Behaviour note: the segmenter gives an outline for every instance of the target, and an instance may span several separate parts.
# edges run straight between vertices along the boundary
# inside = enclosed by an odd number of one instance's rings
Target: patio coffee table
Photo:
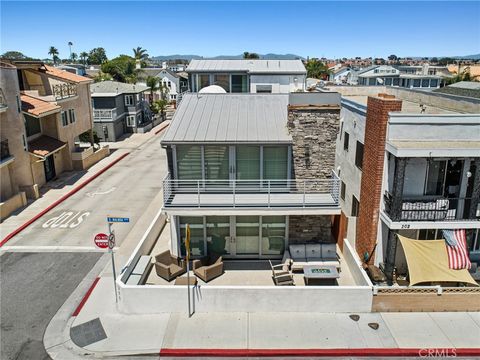
[[[306,285],[309,285],[310,280],[314,280],[319,285],[336,285],[336,281],[340,276],[338,272],[336,267],[331,265],[305,265],[303,268],[304,276]]]

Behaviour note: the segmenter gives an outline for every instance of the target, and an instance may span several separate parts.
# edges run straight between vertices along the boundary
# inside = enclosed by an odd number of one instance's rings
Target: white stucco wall
[[[272,93],[285,93],[294,92],[300,90],[305,90],[305,86],[306,78],[304,75],[250,75],[250,93],[257,93],[256,89],[257,85],[272,85]],[[298,81],[294,81],[295,78]]]
[[[336,143],[335,166],[335,170],[337,174],[340,167],[340,178],[346,185],[345,200],[340,199],[341,208],[347,216],[351,216],[352,206],[352,198],[353,194],[360,202],[360,192],[362,171],[355,165],[355,158],[356,146],[357,140],[364,144],[365,120],[365,116],[361,115],[342,106],[340,118],[341,120],[341,132],[339,132]],[[348,151],[344,150],[344,132],[349,133],[349,147]]]

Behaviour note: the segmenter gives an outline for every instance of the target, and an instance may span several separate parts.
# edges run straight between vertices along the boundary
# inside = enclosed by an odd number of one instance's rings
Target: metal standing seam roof
[[[272,143],[291,143],[292,139],[287,128],[287,110],[289,98],[287,94],[186,94],[173,117],[172,122],[162,140],[161,144],[190,143],[255,143],[259,144]]]
[[[99,82],[92,84],[90,88],[92,96],[114,96],[119,95],[125,93],[140,93],[146,91],[150,89],[150,87],[145,86],[137,84],[130,84],[113,81],[105,81]]]
[[[290,74],[306,74],[307,72],[303,63],[301,60],[262,60],[258,59],[232,60],[200,60],[192,59],[186,70],[188,73],[193,72],[246,72],[252,74],[262,74],[273,73],[277,74],[281,73]]]

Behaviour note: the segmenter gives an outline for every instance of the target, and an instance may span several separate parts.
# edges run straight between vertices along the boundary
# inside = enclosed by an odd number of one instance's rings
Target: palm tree
[[[71,54],[71,58],[72,62],[74,62],[78,59],[78,55],[74,52]]]
[[[314,58],[307,61],[306,67],[307,71],[307,76],[313,78],[326,80],[326,79],[331,72],[328,68],[329,67],[319,60]]]
[[[153,95],[158,89],[159,91],[159,80],[157,77],[151,76],[147,76],[146,81],[146,87],[147,85],[150,89],[150,103],[154,102],[153,101]]]
[[[58,55],[59,55],[58,49],[53,46],[51,46],[49,50],[48,54],[52,56],[52,59],[54,64],[56,63],[56,59],[58,59]]]
[[[70,59],[72,56],[72,48],[73,44],[70,40],[68,43],[70,54]]]
[[[84,51],[80,53],[80,59],[82,59],[84,65],[86,65],[86,60],[88,57],[88,53]]]
[[[148,59],[148,55],[149,56],[146,49],[142,49],[142,47],[138,47],[135,49],[133,49],[134,57],[137,60],[142,61]]]
[[[103,73],[102,71],[98,71],[100,72],[94,77],[94,81],[97,82],[105,81],[109,80],[113,80],[113,77],[111,75],[107,73]]]

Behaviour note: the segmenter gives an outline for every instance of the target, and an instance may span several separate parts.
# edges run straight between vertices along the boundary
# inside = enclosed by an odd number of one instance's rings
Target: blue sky
[[[464,2],[408,2],[404,1],[368,2],[319,2],[284,1],[280,2],[223,2],[219,1],[205,2],[132,2],[128,1],[88,2],[61,1],[51,2],[1,1],[1,51],[18,50],[29,56],[43,58],[48,57],[48,48],[53,45],[59,49],[61,58],[68,57],[68,41],[74,42],[73,51],[78,53],[97,47],[104,47],[109,58],[125,53],[132,54],[132,47],[141,46],[147,49],[150,55],[193,54],[207,56],[240,54],[244,51],[263,53],[294,53],[302,56],[335,58],[358,56],[386,57],[391,54],[402,56],[424,56],[467,55],[480,53],[480,1]]]

